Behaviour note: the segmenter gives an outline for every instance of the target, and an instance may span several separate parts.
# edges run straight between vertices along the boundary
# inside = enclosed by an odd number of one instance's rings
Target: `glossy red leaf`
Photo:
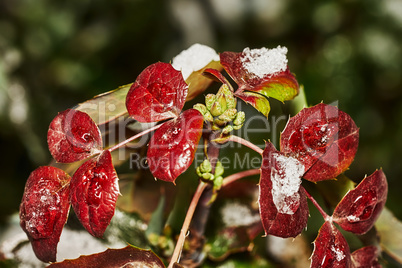
[[[316,239],[314,242],[314,250],[311,259],[311,267],[330,268],[352,268],[353,266],[350,252],[348,243],[338,229],[334,226],[332,222],[326,221],[322,226]]]
[[[114,214],[116,202],[119,193],[118,178],[113,166],[111,154],[109,151],[105,151],[96,159],[90,159],[80,166],[74,174],[71,183],[71,187],[70,200],[75,213],[82,224],[89,233],[96,237],[102,237]]]
[[[65,260],[62,262],[52,264],[47,267],[49,268],[66,268],[85,267],[108,268],[136,267],[147,267],[164,268],[165,266],[155,253],[149,250],[140,249],[132,246],[128,246],[120,249],[107,249],[106,251],[96,254],[85,256],[85,255],[73,260]]]
[[[357,151],[359,135],[358,129],[349,115],[341,111],[336,107],[322,103],[315,106],[301,110],[298,114],[290,119],[281,135],[280,143],[281,149],[286,155],[292,156],[298,159],[305,165],[306,171],[304,178],[313,182],[330,179],[334,178],[346,170],[352,162]]]
[[[207,77],[216,81],[216,82],[220,82],[223,84],[227,85],[232,92],[233,92],[233,89],[231,85],[226,78],[219,70],[208,68],[209,69],[205,69],[205,72],[204,70],[203,75]]]
[[[152,173],[155,178],[174,183],[175,179],[189,167],[193,160],[202,132],[203,123],[204,119],[200,112],[194,109],[190,109],[183,112],[178,118],[165,122],[160,128],[156,130],[150,141],[147,154],[148,165]]]
[[[181,72],[174,69],[171,64],[159,62],[149,66],[140,74],[132,85],[126,97],[126,107],[130,115],[136,120],[140,122],[155,122],[171,118],[177,117],[180,113],[184,105],[188,92],[188,87],[184,80]]]
[[[307,224],[309,214],[307,201],[304,189],[300,186],[301,182],[301,177],[304,172],[304,166],[296,159],[291,157],[287,157],[282,153],[276,150],[272,143],[267,142],[263,154],[263,159],[261,169],[261,174],[259,186],[259,201],[260,215],[265,232],[267,234],[283,237],[295,237],[300,234]]]
[[[268,50],[267,49],[253,50],[245,49],[242,53],[228,52],[224,52],[220,54],[221,64],[228,73],[239,86],[238,93],[245,91],[245,90],[259,93],[268,97],[272,97],[281,101],[290,100],[294,98],[298,94],[299,86],[293,74],[292,75],[287,66],[287,60],[283,49],[287,48],[279,48]]]
[[[46,166],[38,168],[31,173],[26,183],[25,189],[20,207],[20,225],[27,235],[32,245],[34,252],[38,259],[44,262],[52,262],[56,261],[57,246],[63,227],[66,222],[70,206],[69,197],[70,187],[69,189],[70,176],[62,170],[54,167]]]
[[[361,248],[353,252],[351,256],[355,268],[380,268],[383,267],[379,264],[378,259],[379,251],[377,247],[373,246],[368,246]]]
[[[241,99],[245,102],[251,105],[266,117],[268,117],[268,115],[270,111],[270,106],[269,102],[267,98],[257,93],[251,92],[239,92],[241,93],[236,93],[235,96]]]
[[[385,204],[387,197],[388,187],[386,177],[382,170],[377,170],[371,175],[362,180],[360,184],[354,189],[348,192],[334,210],[333,216],[333,220],[345,230],[358,234],[363,234],[370,230],[379,216]]]
[[[90,157],[90,156],[100,152],[102,148],[102,137],[99,129],[89,115],[83,112],[71,109],[67,109],[56,116],[50,124],[47,136],[47,140],[50,152],[56,161],[62,163],[70,163]]]

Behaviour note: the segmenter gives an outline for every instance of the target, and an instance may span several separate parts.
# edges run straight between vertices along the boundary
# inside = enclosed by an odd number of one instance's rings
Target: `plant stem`
[[[135,135],[119,143],[108,149],[107,150],[111,152],[115,150],[138,138],[144,135],[157,129],[163,125],[164,124],[159,124]]]
[[[180,256],[184,243],[193,215],[201,195],[208,184],[201,181],[199,184],[190,204],[190,205],[186,214],[186,216],[181,229],[179,237],[177,242],[171,259],[168,268],[172,268],[174,264],[175,263],[179,261]]]
[[[231,141],[236,142],[248,147],[253,150],[262,155],[263,154],[263,150],[254,144],[240,137],[233,135],[231,135],[228,140],[229,141]]]
[[[251,170],[242,171],[228,176],[224,178],[223,182],[222,187],[224,187],[229,184],[235,181],[244,177],[249,176],[260,174],[260,169],[249,169]]]
[[[315,197],[311,196],[309,192],[303,187],[302,187],[304,190],[307,196],[311,201],[316,208],[317,208],[323,217],[325,221],[331,221],[332,219],[333,218],[329,216],[322,208],[314,198]]]

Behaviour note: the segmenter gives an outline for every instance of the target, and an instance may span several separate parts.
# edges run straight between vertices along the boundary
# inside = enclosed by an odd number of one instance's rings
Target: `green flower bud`
[[[211,129],[214,130],[219,130],[222,128],[214,122],[212,125]]]
[[[215,117],[216,116],[218,116],[222,114],[223,113],[221,104],[217,101],[215,102],[214,102],[210,110],[211,115]]]
[[[213,181],[214,179],[214,175],[210,173],[203,173],[202,176],[203,179],[206,180]]]
[[[219,94],[219,92],[216,96],[216,103],[217,101],[220,105],[221,109],[221,113],[224,113],[222,112],[226,111],[227,107],[227,103],[225,94]]]
[[[230,91],[230,90],[228,86],[225,84],[223,84],[220,88],[218,92],[218,94],[223,94],[227,96],[232,95],[234,94]]]
[[[233,94],[229,95],[226,95],[227,107],[227,109],[232,109],[236,108],[236,99],[233,95]]]
[[[223,114],[221,114],[218,118],[223,121],[228,122],[232,121],[234,118],[235,120],[235,118],[237,114],[237,110],[235,109],[230,109],[226,110]]]
[[[207,112],[208,112],[208,111],[205,105],[198,103],[194,105],[193,108],[197,110],[203,115]]]
[[[234,125],[233,128],[235,130],[241,129],[240,128],[244,125],[242,124],[240,125]]]
[[[238,126],[242,125],[245,121],[245,113],[243,111],[239,111],[236,115],[234,121],[233,119],[233,124],[237,126]]]
[[[207,94],[205,98],[205,99],[206,108],[209,110],[211,110],[212,106],[214,103],[216,99],[216,96],[213,94]]]
[[[211,122],[213,122],[214,118],[213,120],[213,117],[209,111],[208,111],[202,116],[204,116],[204,120]]]
[[[223,177],[221,176],[219,176],[214,179],[214,184],[213,188],[214,190],[218,190],[222,187],[223,181]]]
[[[227,134],[231,132],[232,130],[233,132],[233,126],[232,125],[229,125],[225,126],[222,130],[222,134]]]
[[[203,173],[208,173],[212,171],[212,166],[209,160],[207,159],[206,159],[200,164],[199,168],[200,166],[200,171]]]
[[[202,177],[202,173],[200,169],[200,167],[199,165],[196,169],[196,172],[199,177]]]
[[[217,161],[215,168],[215,175],[214,173],[215,177],[217,177],[222,176],[224,172],[224,168],[221,162],[219,161]]]

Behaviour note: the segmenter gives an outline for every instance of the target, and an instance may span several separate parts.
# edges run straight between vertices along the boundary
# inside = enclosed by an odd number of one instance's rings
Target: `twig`
[[[302,187],[304,190],[307,196],[311,201],[316,208],[317,208],[323,217],[325,221],[331,221],[332,219],[333,218],[329,216],[322,208],[314,198],[315,197],[311,196],[309,192],[303,187]]]
[[[171,259],[168,268],[172,268],[175,263],[179,261],[180,255],[181,254],[184,243],[192,218],[200,197],[204,190],[208,184],[201,181],[198,186],[196,191],[193,197],[189,207],[184,221],[181,229],[179,237],[177,242]]]
[[[243,171],[233,174],[230,175],[224,178],[223,182],[222,187],[224,187],[229,184],[235,181],[244,177],[249,176],[260,174],[260,169],[252,169],[244,171]]]
[[[231,135],[228,139],[228,141],[231,141],[236,142],[248,147],[253,150],[262,155],[263,154],[263,150],[257,146],[250,142],[240,137],[233,135]]]

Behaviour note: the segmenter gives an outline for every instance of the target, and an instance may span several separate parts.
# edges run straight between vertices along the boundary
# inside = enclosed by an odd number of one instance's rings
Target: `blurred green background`
[[[93,96],[134,81],[137,75],[147,66],[158,61],[168,62],[177,54],[196,42],[211,46],[217,51],[241,51],[246,47],[254,48],[284,46],[288,47],[289,68],[295,73],[300,84],[304,85],[309,105],[313,105],[323,101],[327,103],[337,103],[340,109],[350,114],[360,129],[360,145],[355,161],[346,175],[358,181],[381,166],[387,175],[389,186],[388,206],[402,220],[401,176],[402,130],[402,0],[352,0],[334,1],[260,0],[126,0],[104,1],[75,0],[65,1],[37,0],[1,0],[0,6],[0,214],[1,222],[8,215],[17,211],[25,183],[31,171],[41,165],[46,165],[51,159],[46,142],[46,134],[49,123],[57,113]]]

